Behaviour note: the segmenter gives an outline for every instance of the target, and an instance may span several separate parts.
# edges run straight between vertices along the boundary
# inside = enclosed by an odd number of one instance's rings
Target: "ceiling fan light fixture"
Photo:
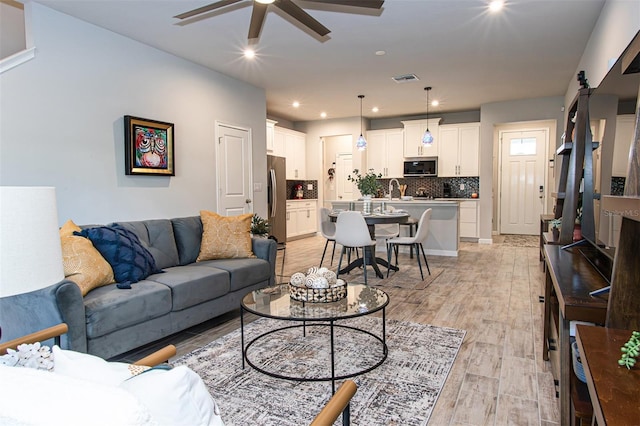
[[[363,133],[362,118],[363,120],[362,112],[362,108],[364,95],[357,95],[360,100],[360,115],[361,133],[358,139],[357,138],[356,146],[359,151],[364,151],[366,148],[367,143],[365,137],[364,139]]]
[[[425,132],[422,137],[422,142],[423,146],[427,147],[431,147],[433,145],[434,139],[433,135],[430,131],[427,123],[427,128]],[[426,92],[427,102],[426,100],[427,110],[427,119],[428,121],[429,109],[429,93],[432,88],[433,87],[425,87],[424,89]]]

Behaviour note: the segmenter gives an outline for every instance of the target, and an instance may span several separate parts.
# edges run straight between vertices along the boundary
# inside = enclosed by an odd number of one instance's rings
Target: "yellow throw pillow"
[[[83,296],[93,289],[102,286],[115,282],[112,268],[93,245],[89,239],[81,236],[72,235],[74,231],[79,231],[82,229],[69,220],[60,229],[61,243],[65,278],[77,284],[80,288]]]
[[[200,214],[203,226],[203,232],[200,252],[196,261],[232,258],[251,258],[255,256],[252,250],[252,245],[250,231],[251,221],[253,214],[249,213],[236,216],[221,216],[214,212],[205,211],[201,211]]]

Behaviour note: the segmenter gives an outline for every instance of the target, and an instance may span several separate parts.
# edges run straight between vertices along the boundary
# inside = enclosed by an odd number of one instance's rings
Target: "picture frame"
[[[125,115],[124,119],[125,141],[125,175],[144,175],[175,176],[174,157],[174,124],[155,120]]]

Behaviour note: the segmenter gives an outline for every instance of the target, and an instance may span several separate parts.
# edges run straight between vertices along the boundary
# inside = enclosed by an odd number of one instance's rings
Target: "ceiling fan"
[[[291,0],[253,0],[253,7],[250,25],[248,35],[248,39],[257,39],[260,35],[263,24],[269,5],[273,5],[289,15],[322,37],[328,34],[330,30],[320,23]],[[368,8],[373,9],[380,9],[385,0],[304,0],[306,2]],[[174,17],[182,20],[206,13],[227,6],[237,3],[244,0],[220,0],[218,1],[196,9],[174,16]]]

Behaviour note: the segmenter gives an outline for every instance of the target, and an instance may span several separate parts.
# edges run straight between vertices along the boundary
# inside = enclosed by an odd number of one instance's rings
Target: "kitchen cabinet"
[[[468,123],[466,124],[445,125],[439,126],[438,163],[438,176],[441,177],[479,176],[480,123]]]
[[[415,120],[402,121],[404,128],[404,140],[403,151],[404,157],[410,158],[423,157],[434,157],[438,156],[439,136],[439,124],[442,118],[435,118],[431,119]],[[432,146],[424,146],[422,143],[422,137],[428,127],[434,138]]]
[[[401,128],[376,130],[367,132],[367,169],[374,169],[375,173],[380,173],[385,178],[399,178],[403,177],[403,166],[404,162],[403,149],[404,134]]]
[[[275,126],[274,131],[274,150],[273,154],[279,156],[284,156],[286,159],[286,179],[291,180],[302,180],[306,179],[306,135],[300,132]]]
[[[275,125],[277,121],[267,119],[266,122],[266,149],[268,153],[274,153],[274,147],[275,129]]]
[[[286,206],[287,239],[315,233],[317,232],[317,200],[288,200]]]
[[[616,129],[614,143],[614,150],[612,166],[612,176],[619,177],[626,177],[629,160],[629,153],[631,142],[633,138],[635,123],[635,115],[630,114],[616,116]]]
[[[460,201],[460,238],[478,238],[479,236],[478,228],[479,224],[479,214],[478,201],[474,200],[467,200],[463,201]]]

